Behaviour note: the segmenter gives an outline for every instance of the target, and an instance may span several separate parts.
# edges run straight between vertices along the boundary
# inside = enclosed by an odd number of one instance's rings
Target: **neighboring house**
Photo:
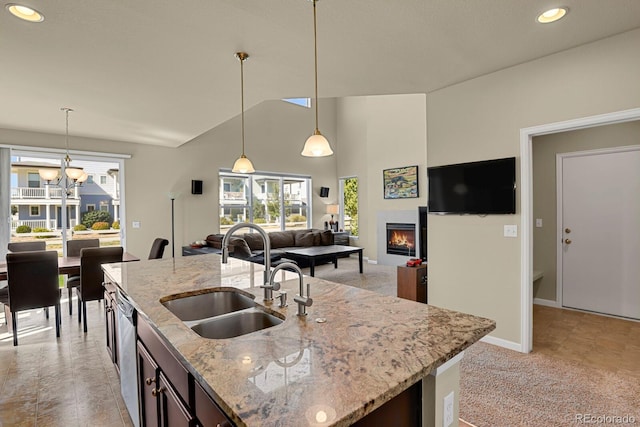
[[[32,228],[43,228],[51,230],[61,229],[62,224],[62,195],[65,190],[63,186],[54,184],[48,185],[39,175],[39,169],[48,168],[58,168],[60,164],[48,159],[13,157],[11,165],[11,200],[12,212],[11,231],[15,230],[19,225],[27,225]],[[93,210],[101,210],[108,211],[114,221],[119,220],[119,210],[120,200],[119,193],[118,170],[113,163],[85,161],[73,161],[73,166],[82,169],[90,176],[80,187],[71,187],[67,193],[66,203],[67,224],[69,228],[81,223],[83,213]]]

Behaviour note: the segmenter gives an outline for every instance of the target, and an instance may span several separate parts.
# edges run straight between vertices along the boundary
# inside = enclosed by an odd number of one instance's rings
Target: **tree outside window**
[[[346,178],[341,181],[343,193],[343,227],[345,231],[350,231],[350,234],[354,236],[358,236],[358,181],[357,177],[353,177],[349,178]]]

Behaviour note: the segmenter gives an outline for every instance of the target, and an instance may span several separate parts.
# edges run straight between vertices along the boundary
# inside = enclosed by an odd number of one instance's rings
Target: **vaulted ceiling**
[[[24,4],[39,10],[46,17],[42,23],[28,23],[15,18],[3,7],[0,14],[0,128],[64,134],[64,106],[75,109],[70,127],[73,135],[177,147],[240,113],[240,69],[233,53],[244,50],[251,56],[244,64],[246,108],[269,99],[313,96],[313,4],[307,0],[197,0],[181,1],[153,0],[25,0]],[[640,27],[640,0],[566,0],[559,4],[551,0],[319,0],[318,5],[319,97],[335,97],[405,93],[425,93],[488,73]],[[542,10],[561,5],[570,7],[567,16],[553,24],[539,25],[534,19]]]

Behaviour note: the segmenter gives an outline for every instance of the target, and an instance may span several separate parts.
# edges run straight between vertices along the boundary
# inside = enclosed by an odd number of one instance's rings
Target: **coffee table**
[[[304,247],[292,249],[287,249],[284,253],[287,258],[296,259],[296,258],[308,261],[310,268],[310,275],[314,277],[316,261],[330,259],[334,264],[334,268],[338,268],[338,257],[341,255],[347,255],[355,253],[358,253],[359,259],[359,271],[361,275],[363,272],[363,248],[359,247],[340,245],[330,245],[326,246],[320,246]]]

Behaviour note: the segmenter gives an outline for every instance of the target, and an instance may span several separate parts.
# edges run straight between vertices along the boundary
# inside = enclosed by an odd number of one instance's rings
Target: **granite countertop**
[[[258,287],[262,282],[263,266],[230,258],[228,264],[222,264],[219,254],[103,265],[104,270],[129,297],[132,303],[175,350],[176,355],[202,384],[232,421],[239,425],[255,426],[298,425],[350,425],[397,395],[495,328],[495,321],[376,293],[311,277],[305,277],[305,284],[310,282],[313,301],[306,318],[299,318],[293,297],[299,290],[297,273],[279,272],[277,278],[289,295],[289,307],[277,308],[277,302],[267,303],[262,300],[263,290]],[[282,324],[235,338],[218,340],[203,338],[190,329],[159,302],[162,297],[213,287],[235,287],[253,294],[257,303],[287,317]],[[329,417],[325,423],[317,423],[314,416],[320,409]],[[324,323],[316,322],[320,318],[327,319]]]

